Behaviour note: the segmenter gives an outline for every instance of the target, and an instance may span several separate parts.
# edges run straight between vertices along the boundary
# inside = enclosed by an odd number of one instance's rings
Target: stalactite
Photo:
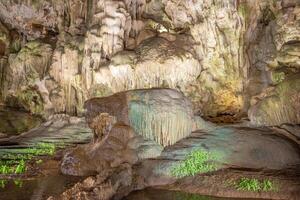
[[[130,126],[135,130],[136,134],[142,135],[144,138],[152,140],[164,146],[168,146],[187,136],[191,133],[194,123],[194,119],[191,102],[181,93],[175,90],[167,89],[149,89],[147,90],[139,90],[123,92],[107,97],[91,99],[86,102],[85,107],[87,110],[87,122],[90,124],[93,120],[96,117],[101,113],[107,112],[111,115],[116,117],[118,121]]]

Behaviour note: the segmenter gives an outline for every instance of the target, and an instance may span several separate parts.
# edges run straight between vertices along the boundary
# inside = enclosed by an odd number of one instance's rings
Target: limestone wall
[[[108,0],[100,1],[96,0],[64,1],[49,0],[45,1],[25,1],[7,0],[0,3],[0,30],[1,62],[0,69],[1,95],[2,103],[6,102],[8,97],[21,91],[29,91],[39,98],[42,105],[38,112],[30,102],[31,97],[24,101],[19,95],[14,95],[15,104],[36,113],[47,114],[64,112],[79,116],[83,111],[83,102],[89,98],[105,96],[125,90],[157,87],[164,88],[172,88],[182,92],[192,100],[194,112],[209,116],[227,115],[237,117],[247,113],[249,107],[253,106],[251,99],[277,85],[299,72],[299,3],[295,0],[264,1],[258,0],[243,0],[239,1],[223,0],[180,1],[170,0],[120,0],[116,1]],[[37,76],[33,76],[34,73],[21,67],[15,67],[21,54],[27,55],[22,57],[23,63],[31,63],[33,58]],[[2,77],[9,77],[18,82],[22,82],[21,74],[32,79],[29,84],[27,80],[18,87],[8,84],[9,80]],[[39,43],[39,48],[27,48],[34,43]]]

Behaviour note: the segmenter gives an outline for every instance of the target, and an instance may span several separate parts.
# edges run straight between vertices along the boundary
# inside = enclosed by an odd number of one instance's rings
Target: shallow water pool
[[[158,189],[149,188],[144,190],[132,192],[131,194],[122,200],[241,200],[243,199],[231,198],[222,198],[206,196],[195,194],[191,194],[183,192]]]

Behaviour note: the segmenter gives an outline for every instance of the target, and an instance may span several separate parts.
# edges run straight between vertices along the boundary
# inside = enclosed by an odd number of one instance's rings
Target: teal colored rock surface
[[[87,115],[86,115],[89,125],[95,117],[101,113],[108,113],[111,115],[116,117],[118,122],[121,122],[132,127],[136,133],[142,136],[146,139],[152,140],[164,146],[172,145],[181,139],[188,136],[192,132],[194,124],[194,117],[191,102],[181,93],[175,90],[169,89],[147,89],[143,90],[134,90],[122,92],[108,97],[100,98],[96,98],[89,100],[85,103],[85,107],[87,110]]]
[[[200,130],[193,132],[191,136],[181,140],[173,146],[165,148],[161,155],[154,160],[144,160],[139,172],[141,176],[145,178],[150,185],[167,184],[185,176],[192,176],[198,174],[217,171],[218,170],[233,167],[233,168],[258,170],[262,169],[277,170],[283,170],[290,167],[297,167],[300,163],[300,155],[294,143],[279,136],[274,136],[277,133],[267,128],[257,129],[246,127],[222,127],[218,126],[209,130]],[[189,161],[188,166],[201,169],[196,173],[185,173],[185,168],[179,167],[187,161]],[[197,157],[194,162],[190,157],[193,152],[199,152],[203,158]],[[181,169],[183,173],[176,173]],[[199,158],[202,159],[199,163]]]

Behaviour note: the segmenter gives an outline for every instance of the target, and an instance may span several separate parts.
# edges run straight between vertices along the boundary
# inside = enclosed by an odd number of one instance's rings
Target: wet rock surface
[[[234,170],[221,170],[214,173],[207,174],[201,175],[197,175],[193,177],[187,177],[176,182],[170,185],[162,186],[161,189],[169,190],[173,191],[184,191],[188,193],[194,194],[198,194],[209,195],[220,197],[226,197],[230,199],[236,199],[234,198],[243,199],[277,199],[298,200],[299,198],[300,185],[299,178],[299,173],[296,171],[265,171],[253,172],[245,170]],[[271,180],[279,189],[267,192],[265,191],[258,192],[237,190],[234,186],[230,185],[233,183],[239,181],[244,178],[255,179],[260,181],[267,180]]]

